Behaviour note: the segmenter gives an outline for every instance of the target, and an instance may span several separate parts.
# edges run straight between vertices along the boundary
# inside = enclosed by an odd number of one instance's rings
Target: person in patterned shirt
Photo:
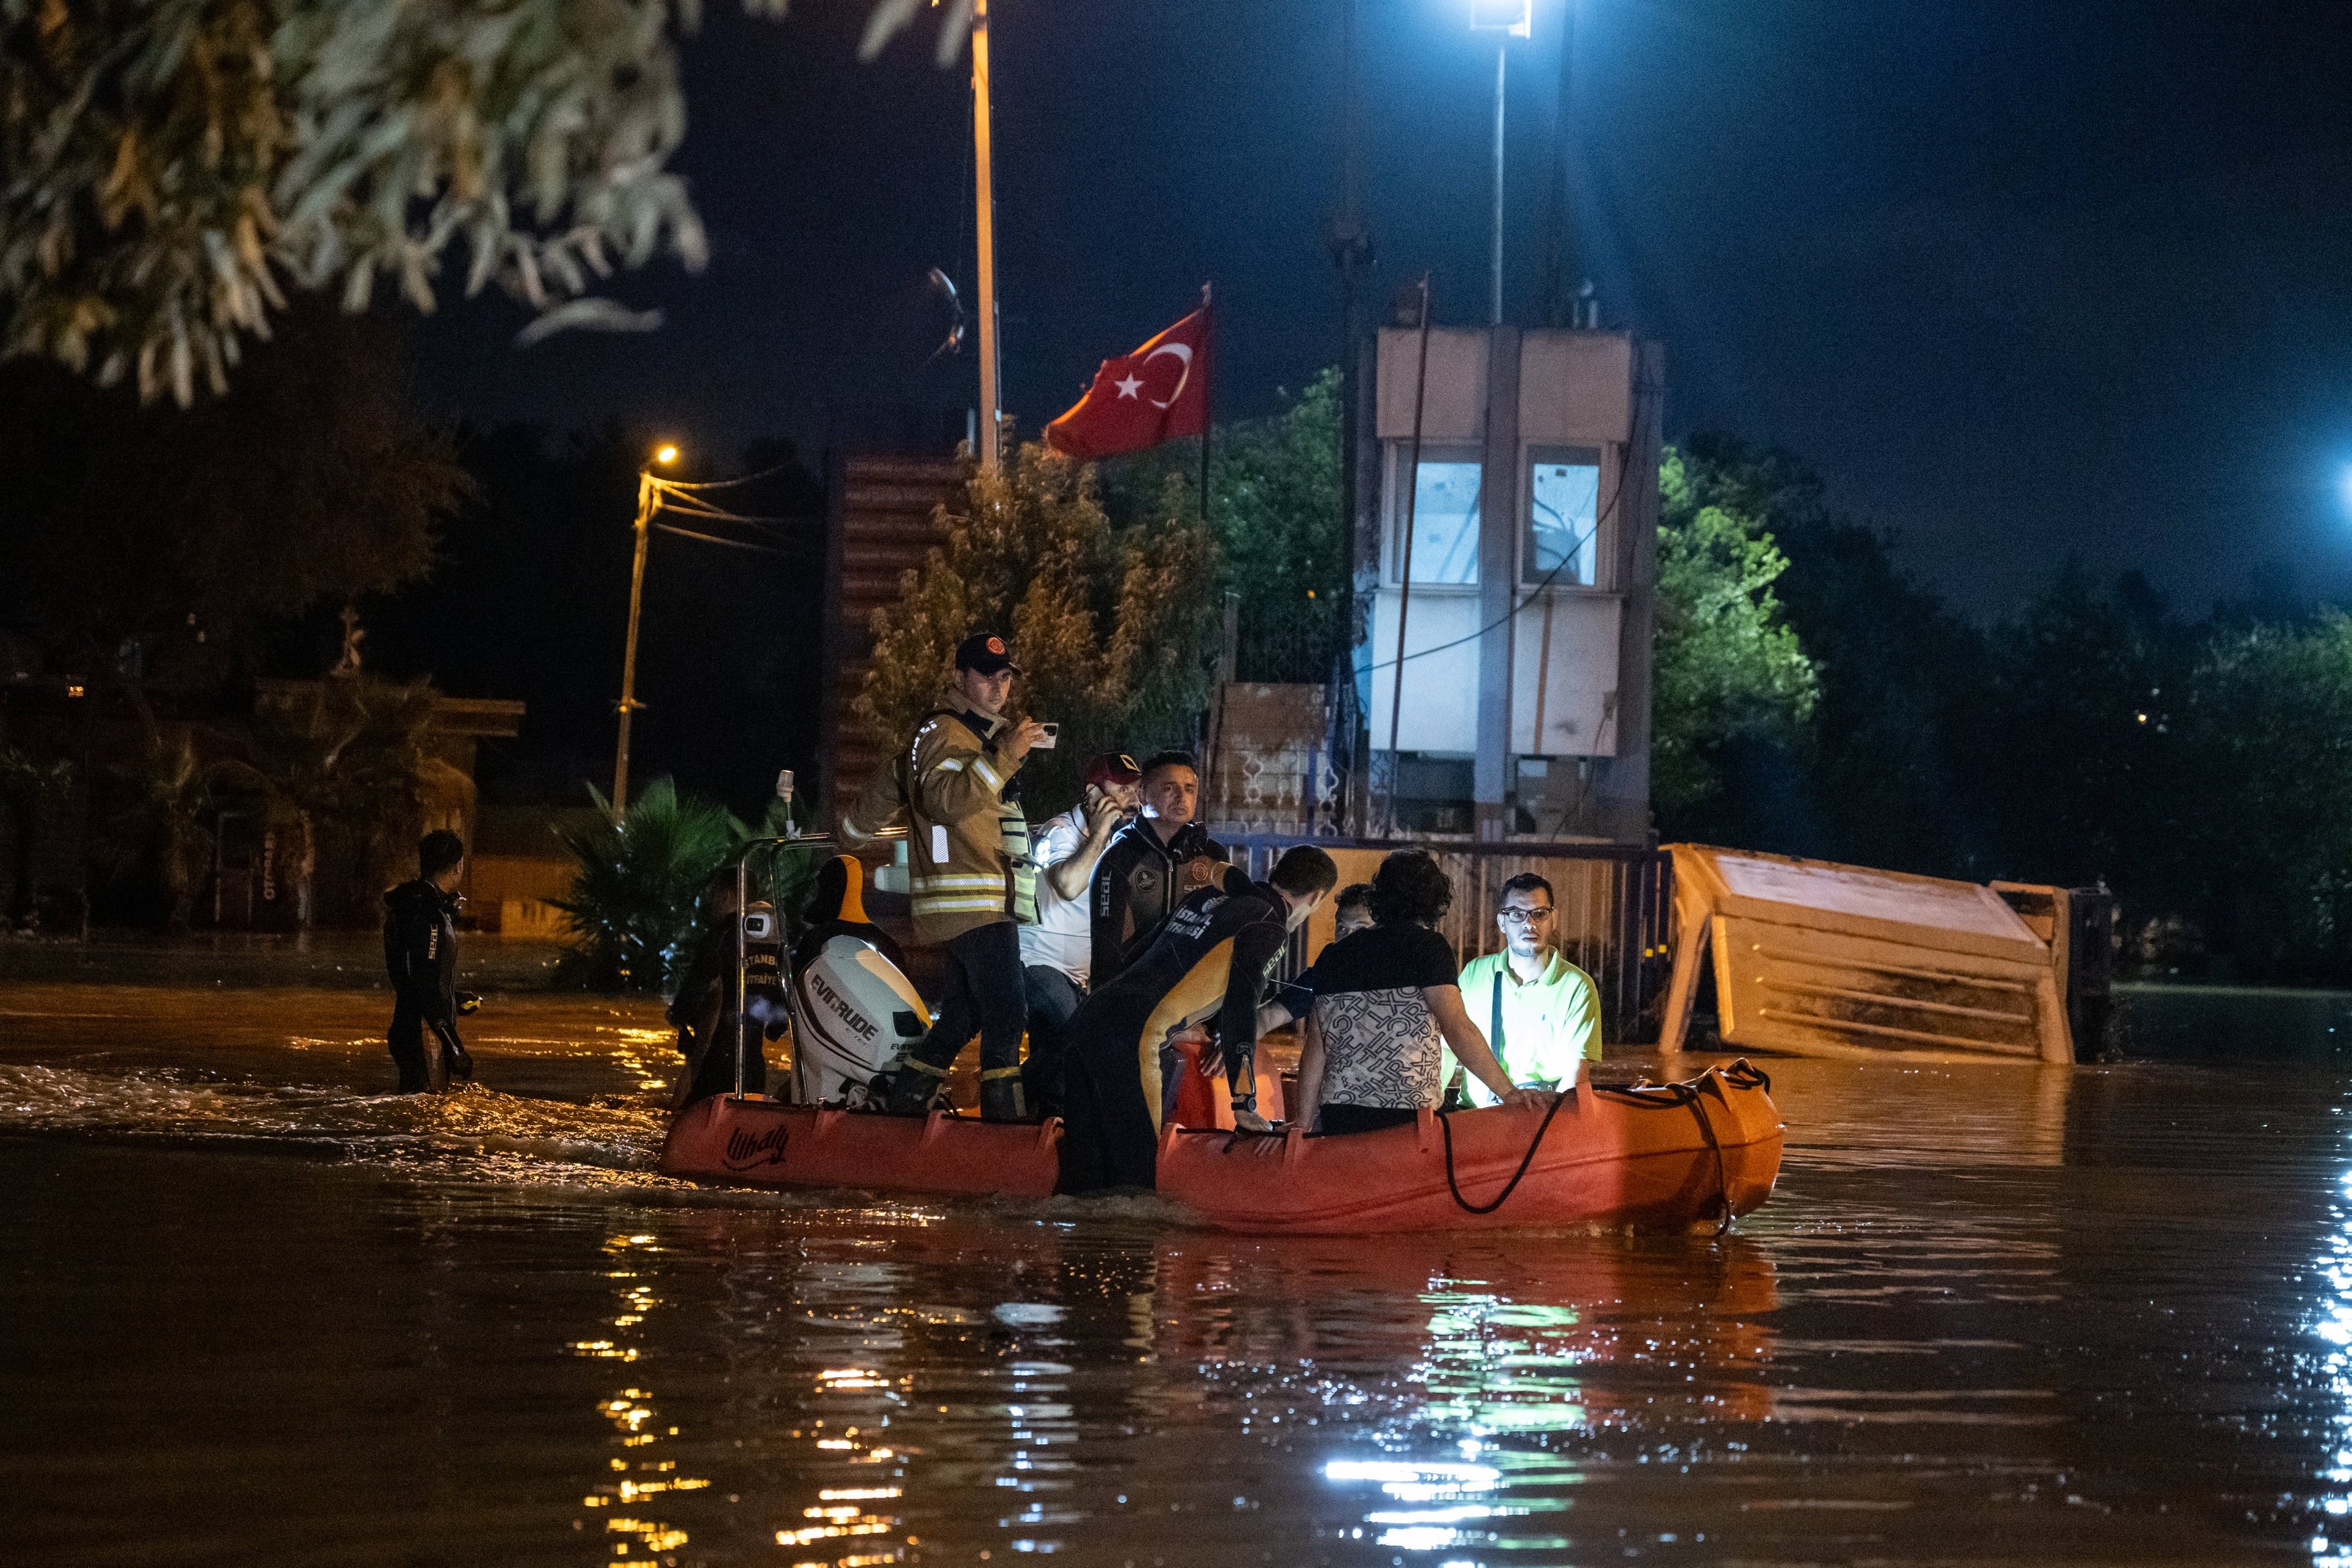
[[[1301,1048],[1298,1121],[1323,1136],[1368,1132],[1414,1121],[1420,1110],[1440,1105],[1447,1051],[1505,1104],[1527,1103],[1535,1094],[1512,1083],[1464,1006],[1454,952],[1433,927],[1451,905],[1451,882],[1426,852],[1408,849],[1386,856],[1371,883],[1370,907],[1375,925],[1332,944],[1317,960],[1315,995]]]

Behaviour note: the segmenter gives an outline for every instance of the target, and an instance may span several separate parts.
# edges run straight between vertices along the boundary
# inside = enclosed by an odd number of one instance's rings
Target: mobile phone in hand
[[[1057,747],[1059,727],[1059,723],[1041,723],[1043,736],[1034,743],[1034,749],[1053,749]]]

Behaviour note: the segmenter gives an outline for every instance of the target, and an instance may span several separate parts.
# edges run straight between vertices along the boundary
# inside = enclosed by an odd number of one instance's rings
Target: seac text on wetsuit
[[[1227,853],[1197,821],[1185,824],[1164,844],[1149,820],[1139,817],[1121,829],[1099,859],[1091,881],[1090,984],[1098,990],[1149,948],[1164,923],[1184,896],[1181,870],[1186,862],[1204,855],[1223,861]]]

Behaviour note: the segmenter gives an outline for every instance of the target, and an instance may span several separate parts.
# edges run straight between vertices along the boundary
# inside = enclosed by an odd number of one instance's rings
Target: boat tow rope
[[[1714,1158],[1718,1182],[1719,1222],[1715,1235],[1719,1238],[1729,1231],[1734,1218],[1722,1147],[1701,1103],[1702,1092],[1693,1084],[1677,1082],[1629,1089],[1594,1087],[1596,1092],[1612,1093],[1623,1103],[1657,1110],[1675,1106],[1690,1110]],[[1443,1135],[1449,1190],[1457,1206],[1468,1214],[1482,1216],[1496,1211],[1525,1176],[1555,1116],[1576,1091],[1557,1093],[1512,1176],[1492,1201],[1477,1206],[1465,1199],[1459,1189],[1449,1113],[1437,1113]],[[1769,1076],[1741,1060],[1717,1071],[1722,1080],[1738,1088],[1760,1088],[1769,1092]]]
[[[1728,1187],[1727,1172],[1721,1145],[1702,1103],[1703,1092],[1693,1083],[1677,1082],[1605,1091],[1618,1096],[1623,1103],[1654,1109],[1677,1106],[1690,1110],[1713,1156],[1718,1179],[1719,1220],[1715,1235],[1719,1238],[1729,1231],[1734,1218]],[[1769,1079],[1763,1071],[1742,1061],[1717,1071],[1722,1080],[1738,1088],[1760,1088],[1769,1092]]]
[[[1458,1184],[1449,1113],[1436,1113],[1443,1134],[1448,1186],[1454,1202],[1466,1213],[1481,1216],[1495,1212],[1512,1194],[1530,1167],[1533,1159],[1555,1116],[1574,1093],[1574,1089],[1555,1095],[1514,1174],[1492,1201],[1483,1205],[1473,1205],[1462,1195]]]

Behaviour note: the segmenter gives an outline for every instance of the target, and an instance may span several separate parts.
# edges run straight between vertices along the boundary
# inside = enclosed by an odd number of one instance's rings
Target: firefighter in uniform
[[[1034,719],[1011,721],[1003,713],[1016,669],[1003,637],[982,632],[960,643],[946,706],[929,716],[897,758],[867,788],[841,825],[845,847],[856,848],[903,815],[908,824],[913,932],[918,943],[943,946],[947,970],[936,1019],[891,1086],[889,1110],[919,1114],[940,1098],[956,1057],[977,1032],[981,1040],[981,1114],[992,1122],[1032,1119],[1020,1072],[1027,1007],[1017,925],[1022,894],[1034,891],[1034,869],[1027,865],[1025,827],[1008,843],[1008,829],[1023,822],[1019,806],[1007,794],[1027,754],[1046,732]]]
[[[1167,1042],[1177,1030],[1214,1019],[1238,1128],[1263,1132],[1267,1125],[1255,1113],[1255,1019],[1265,984],[1287,939],[1338,883],[1336,865],[1323,850],[1301,844],[1285,852],[1266,883],[1247,883],[1235,872],[1224,887],[1198,889],[1178,905],[1151,946],[1107,986],[1092,994],[1069,1020],[1060,1186],[1066,1193],[1155,1186],[1158,1135],[1162,1121]]]

